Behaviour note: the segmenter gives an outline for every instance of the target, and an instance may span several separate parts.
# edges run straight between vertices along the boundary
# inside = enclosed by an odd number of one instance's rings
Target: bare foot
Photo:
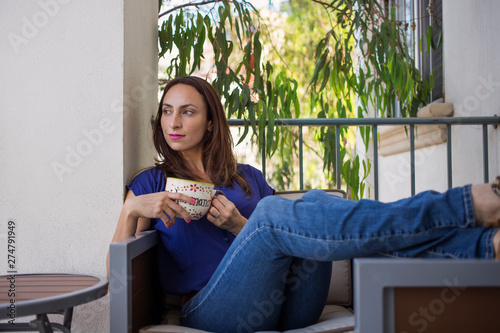
[[[500,196],[495,193],[491,188],[491,184],[480,184],[476,185],[471,185],[471,192],[474,210],[475,215],[478,226],[492,227],[496,227],[500,226]]]

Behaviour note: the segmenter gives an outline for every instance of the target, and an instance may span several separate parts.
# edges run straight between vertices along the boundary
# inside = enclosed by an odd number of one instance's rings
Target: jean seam
[[[467,225],[476,226],[477,226],[477,223],[475,217],[471,192],[471,185],[467,185],[463,187],[464,201]]]
[[[359,234],[357,238],[343,239],[326,239],[316,238],[312,236],[304,235],[285,229],[272,227],[273,226],[260,226],[257,230],[270,229],[271,231],[284,233],[312,241],[317,242],[321,242],[326,243],[327,246],[331,246],[337,243],[343,243],[347,242],[352,243],[357,243],[361,241],[367,241],[385,239],[396,237],[405,236],[411,234],[415,236],[419,236],[437,229],[443,229],[451,227],[449,226],[438,226],[420,231],[413,232],[409,233],[405,233],[385,235],[381,235],[365,236],[360,237]],[[327,260],[340,260],[337,258],[330,258]],[[345,259],[347,258],[341,257],[340,259]],[[397,250],[389,250],[392,251],[399,251]],[[405,249],[404,248],[398,249],[400,250]],[[236,253],[235,251],[233,258]],[[254,231],[252,235],[255,233]]]
[[[496,228],[489,230],[485,241],[486,242],[485,246],[486,250],[486,258],[493,258],[495,257],[495,253],[493,243],[493,238],[496,232],[500,230],[500,229]]]
[[[370,240],[372,239],[396,237],[412,235],[420,235],[424,233],[431,232],[438,229],[455,228],[467,228],[464,226],[458,226],[452,223],[448,225],[437,225],[422,229],[423,230],[408,230],[404,232],[393,232],[385,234],[384,233],[374,234],[352,234],[349,236],[356,236],[356,238],[317,238],[313,235],[308,235],[295,232],[291,229],[279,228],[268,226],[263,226],[259,228],[266,227],[272,230],[292,234],[298,237],[309,239],[315,239],[320,241],[333,242],[356,241],[364,240],[366,239]]]

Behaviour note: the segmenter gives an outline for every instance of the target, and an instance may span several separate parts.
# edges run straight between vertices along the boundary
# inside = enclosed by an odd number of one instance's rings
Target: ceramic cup
[[[165,190],[169,192],[180,193],[184,194],[196,200],[196,203],[188,203],[179,200],[175,202],[185,209],[190,216],[191,220],[197,220],[206,215],[210,207],[212,198],[216,195],[220,194],[225,195],[222,191],[214,189],[214,184],[199,182],[188,180],[168,177]]]

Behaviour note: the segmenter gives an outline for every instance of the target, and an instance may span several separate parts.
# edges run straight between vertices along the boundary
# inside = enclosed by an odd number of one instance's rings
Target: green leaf
[[[261,147],[266,144],[264,141],[264,137],[266,125],[267,112],[267,108],[264,104],[263,106],[263,110],[258,123],[259,143],[259,144]]]
[[[330,62],[329,61],[325,64],[324,68],[323,79],[322,83],[320,87],[320,90],[323,90],[326,86],[330,78],[330,74],[331,70],[330,66]]]
[[[318,78],[319,74],[325,65],[327,56],[328,56],[328,51],[324,52],[318,60],[316,64],[314,72],[312,77],[309,83],[310,85],[314,85],[316,82]]]
[[[268,117],[268,121],[266,137],[267,142],[266,146],[266,150],[269,156],[273,155],[275,151],[273,148],[273,146],[275,138],[275,119],[274,114],[272,111],[267,113]]]
[[[257,125],[256,115],[255,110],[255,106],[253,105],[248,108],[250,123],[252,127],[254,133],[256,133],[258,132]]]
[[[352,109],[352,105],[350,99],[346,99],[345,103],[346,102],[347,109],[348,109],[351,114],[353,110]]]
[[[258,90],[263,90],[262,80],[260,72],[260,65],[261,61],[262,47],[261,43],[259,39],[260,35],[258,31],[254,36],[254,43],[253,41],[254,49],[254,84]]]
[[[427,54],[430,54],[430,50],[431,46],[434,50],[435,48],[435,46],[433,40],[433,31],[432,26],[427,26],[428,29],[426,37],[426,48]]]
[[[244,132],[240,135],[240,139],[238,141],[236,145],[238,145],[244,141],[249,131],[249,125],[247,120],[245,118],[244,123]]]

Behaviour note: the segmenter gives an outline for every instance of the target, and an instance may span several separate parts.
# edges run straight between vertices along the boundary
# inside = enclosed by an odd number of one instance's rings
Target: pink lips
[[[184,137],[184,135],[176,134],[169,134],[169,137],[174,140],[180,139]]]

